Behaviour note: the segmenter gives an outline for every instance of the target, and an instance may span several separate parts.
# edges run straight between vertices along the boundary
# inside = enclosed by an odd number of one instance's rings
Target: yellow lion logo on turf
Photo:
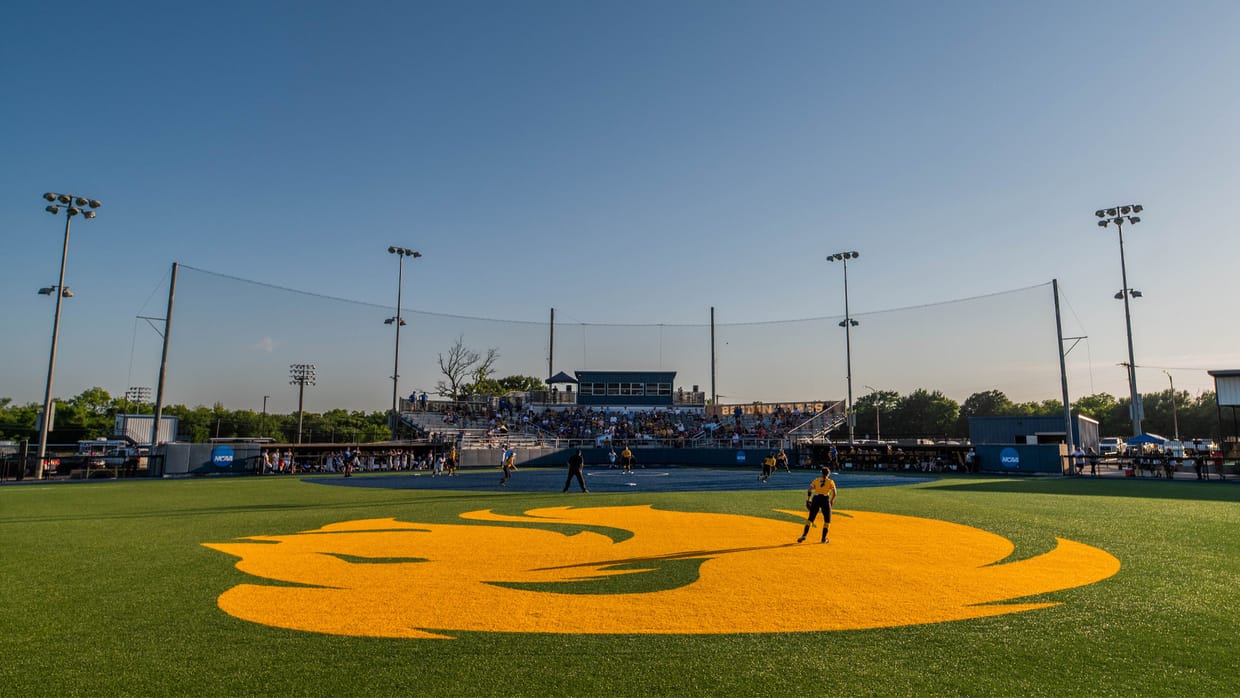
[[[664,511],[644,505],[589,508],[554,507],[527,511],[523,516],[503,516],[487,510],[464,513],[460,524],[427,524],[385,519],[347,521],[292,535],[262,536],[205,546],[240,558],[236,568],[274,584],[241,584],[221,594],[219,607],[235,617],[270,626],[352,636],[444,638],[466,631],[589,634],[658,633],[668,634],[762,633],[875,628],[985,617],[1053,606],[1054,602],[1002,603],[1015,599],[1086,585],[1115,575],[1121,562],[1103,550],[1059,538],[1054,549],[1033,558],[1004,562],[1015,550],[1010,540],[975,528],[929,519],[865,512],[836,512],[829,544],[794,544],[805,515],[791,510],[787,521],[739,515]]]

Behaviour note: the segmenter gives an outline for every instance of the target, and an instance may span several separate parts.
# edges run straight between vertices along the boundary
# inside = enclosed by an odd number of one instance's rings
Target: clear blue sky
[[[34,291],[57,280],[63,220],[43,212],[42,191],[70,191],[103,200],[97,220],[75,222],[66,284],[78,295],[65,305],[56,395],[69,397],[94,384],[120,394],[129,385],[153,385],[158,338],[133,318],[163,313],[160,284],[172,262],[381,306],[394,306],[393,244],[417,248],[426,256],[406,266],[407,309],[543,323],[551,306],[566,322],[702,324],[714,305],[723,323],[842,315],[841,271],[825,255],[852,248],[864,255],[849,267],[851,311],[860,314],[1039,285],[1058,277],[1071,307],[1065,332],[1091,338],[1070,356],[1073,397],[1097,391],[1126,396],[1124,331],[1116,234],[1096,228],[1093,210],[1118,203],[1143,203],[1143,222],[1125,234],[1130,285],[1145,294],[1133,307],[1140,389],[1161,390],[1169,368],[1180,390],[1212,389],[1205,368],[1240,368],[1231,268],[1240,248],[1228,207],[1238,191],[1240,4],[1232,2],[844,3],[807,2],[95,3],[15,4],[0,27],[0,227],[4,258],[0,396],[41,401],[51,324],[51,302]],[[194,386],[221,380],[207,359],[175,343],[169,400],[248,407],[278,392],[277,410],[292,409],[284,366],[313,356],[276,355],[272,381],[219,394]],[[385,408],[385,367],[360,366],[349,387],[321,385],[316,407]],[[843,395],[842,338],[833,334],[814,373],[814,394],[761,395],[765,400]],[[899,389],[938,388],[961,400],[976,386],[950,382],[956,368],[934,365],[920,384],[892,380],[876,367],[855,382]],[[907,337],[912,363],[919,343],[985,345],[985,328],[965,324]],[[764,370],[761,352],[733,359],[727,393],[759,397],[744,375]],[[425,352],[401,366],[412,387],[428,387],[435,373]],[[232,321],[278,328],[292,320],[230,306]],[[510,352],[500,372],[542,375],[546,366]],[[1058,397],[1054,381],[1014,393],[1017,400]],[[355,342],[388,350],[391,335],[381,326]],[[250,327],[237,342],[254,347],[268,337]],[[861,360],[870,351],[862,324],[853,340]]]

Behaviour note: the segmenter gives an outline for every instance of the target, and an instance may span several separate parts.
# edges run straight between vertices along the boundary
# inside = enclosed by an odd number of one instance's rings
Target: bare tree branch
[[[480,384],[484,382],[494,374],[493,364],[500,357],[497,348],[488,348],[486,355],[472,371],[473,381],[474,384]]]
[[[478,354],[464,346],[462,334],[450,348],[446,357],[441,352],[438,356],[439,367],[447,381],[439,381],[436,386],[436,394],[456,400],[462,399],[465,382],[481,358]]]

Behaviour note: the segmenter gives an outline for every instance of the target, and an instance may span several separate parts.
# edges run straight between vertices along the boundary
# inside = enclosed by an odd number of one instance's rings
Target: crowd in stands
[[[523,430],[532,430],[544,438],[596,443],[681,447],[692,446],[751,446],[755,442],[778,442],[784,439],[788,430],[800,423],[791,414],[782,412],[765,415],[736,415],[725,418],[708,417],[696,411],[672,410],[633,410],[597,409],[579,406],[573,409],[523,413],[519,418]]]
[[[699,411],[682,409],[626,409],[579,406],[561,410],[548,408],[538,411],[517,400],[502,398],[494,403],[478,402],[430,403],[429,409],[440,414],[445,424],[458,431],[425,434],[435,444],[461,443],[465,430],[485,430],[486,444],[495,446],[511,435],[523,434],[541,441],[568,440],[584,446],[626,442],[636,446],[760,447],[783,441],[788,431],[804,422],[816,413],[808,406],[760,405],[732,406],[725,416],[709,417]],[[407,405],[415,410],[428,410],[427,403],[420,397],[411,396]],[[815,403],[813,410],[822,409]]]

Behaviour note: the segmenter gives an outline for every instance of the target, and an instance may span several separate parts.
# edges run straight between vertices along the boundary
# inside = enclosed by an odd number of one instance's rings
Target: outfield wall
[[[1042,444],[1034,445],[1016,444],[1004,445],[1000,444],[992,445],[981,444],[974,447],[978,460],[978,468],[981,472],[996,473],[1063,474],[1063,459],[1067,454],[1066,444]]]

